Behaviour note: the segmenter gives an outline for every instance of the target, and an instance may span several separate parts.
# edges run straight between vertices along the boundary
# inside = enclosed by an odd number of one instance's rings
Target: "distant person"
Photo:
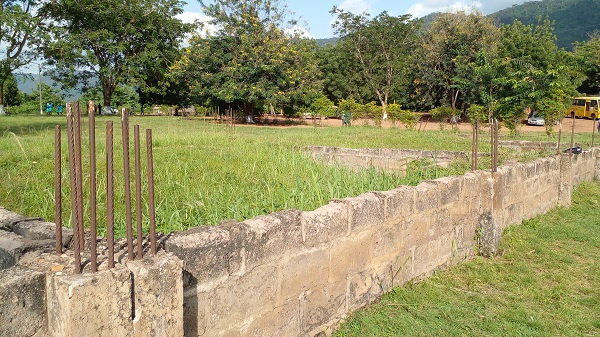
[[[61,104],[60,103],[57,107],[57,114],[63,114],[63,105]]]
[[[49,101],[46,105],[46,112],[47,114],[51,114],[53,110],[53,104],[50,102]]]
[[[97,106],[98,111],[98,115],[101,115],[102,113],[102,106],[103,105],[99,104]]]

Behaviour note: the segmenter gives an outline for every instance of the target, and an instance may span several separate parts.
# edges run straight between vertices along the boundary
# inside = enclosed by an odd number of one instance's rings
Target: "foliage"
[[[430,112],[434,120],[438,121],[441,129],[443,129],[445,123],[453,118],[457,118],[461,115],[461,111],[452,107],[448,105],[443,105],[434,109],[430,110]]]
[[[357,15],[334,6],[331,12],[336,17],[333,27],[337,36],[341,38],[337,46],[343,49],[346,53],[354,56],[357,68],[364,82],[376,95],[382,108],[382,118],[387,118],[387,108],[389,99],[393,90],[399,90],[408,83],[402,82],[407,78],[406,74],[412,64],[412,51],[416,44],[416,32],[418,28],[418,21],[411,20],[410,14],[397,17],[391,16],[385,11],[369,21],[368,14]]]
[[[600,30],[600,2],[592,0],[546,0],[542,1],[530,1],[504,9],[491,15],[502,24],[511,24],[515,19],[527,25],[536,24],[540,18],[547,18],[554,23],[555,31],[557,38],[556,43],[559,48],[571,49],[575,43],[587,40],[590,33],[595,30]]]
[[[0,46],[2,46],[3,54],[0,60],[0,105],[5,104],[4,99],[4,84],[15,71],[31,63],[38,55],[38,44],[44,39],[46,30],[44,28],[45,12],[40,10],[39,5],[41,1],[33,0],[5,0],[0,2]]]
[[[584,42],[576,44],[574,53],[579,65],[586,77],[581,86],[577,90],[582,93],[591,95],[594,94],[600,94],[600,33],[596,32],[590,36],[588,40]]]
[[[54,76],[66,87],[73,87],[78,84],[82,84],[86,87],[90,78],[98,78],[102,87],[104,106],[110,106],[112,102],[112,95],[119,84],[142,84],[148,77],[150,69],[159,65],[166,65],[173,61],[167,59],[171,50],[178,48],[182,38],[193,26],[182,23],[175,15],[182,13],[183,2],[179,0],[137,0],[133,1],[109,0],[100,2],[92,0],[59,0],[48,2],[44,9],[53,17],[52,30],[53,38],[44,45],[44,54],[49,65],[54,68]]]
[[[11,74],[7,78],[4,83],[3,90],[4,104],[10,106],[16,106],[21,104],[21,97],[15,76]]]
[[[476,121],[485,121],[489,118],[488,110],[485,106],[477,104],[473,104],[467,108],[467,115],[473,124]]]
[[[398,121],[407,129],[414,130],[417,124],[420,119],[420,115],[412,111],[408,110],[403,110],[399,104],[392,103],[388,107],[388,113],[389,117],[394,123]]]
[[[223,125],[203,123],[200,119],[165,117],[132,117],[130,123],[153,129],[156,192],[157,222],[160,230],[166,233],[195,226],[214,225],[225,219],[244,219],[283,209],[294,208],[305,210],[315,209],[331,199],[358,195],[367,191],[392,189],[403,183],[416,184],[423,179],[433,178],[433,172],[418,179],[414,176],[404,178],[398,175],[369,170],[358,172],[338,166],[328,166],[299,151],[309,145],[322,146],[407,148],[465,150],[469,148],[468,139],[451,134],[435,132],[425,134],[410,130],[400,133],[393,129],[351,128],[261,128],[236,126],[236,135],[232,138]],[[54,212],[53,183],[54,152],[52,139],[55,125],[65,126],[65,116],[7,116],[0,123],[0,193],[0,200],[3,206],[27,216],[38,216],[52,220]],[[122,185],[117,184],[115,205],[116,209],[117,235],[124,235],[124,194]],[[104,134],[106,121],[112,120],[116,126],[120,125],[118,116],[102,116],[97,118],[97,153],[105,152]],[[104,173],[98,172],[99,214],[103,212],[106,181]],[[115,182],[122,182],[122,164],[120,155],[115,157]],[[63,180],[64,200],[68,200],[68,178]],[[98,156],[98,169],[105,167],[104,156]],[[66,163],[66,138],[63,138],[63,163]],[[121,132],[116,128],[114,142],[119,145]],[[84,156],[84,168],[88,165],[88,157]],[[148,220],[144,211],[144,224]],[[22,150],[15,139],[19,140]]]
[[[580,77],[573,67],[574,63],[570,54],[558,49],[554,43],[555,38],[551,23],[547,19],[539,22],[536,26],[526,26],[517,20],[511,25],[503,26],[501,30],[503,35],[499,49],[499,60],[495,63],[500,72],[495,81],[499,84],[498,97],[498,112],[507,126],[514,131],[523,117],[523,108],[529,107],[540,112],[541,116],[547,119],[548,132],[551,133],[553,122],[558,120],[563,112],[559,105],[566,105],[574,94]],[[550,99],[558,103],[551,108],[546,99]],[[542,102],[541,110],[537,105]]]
[[[458,12],[440,14],[431,25],[424,35],[420,67],[421,92],[429,98],[431,105],[436,106],[445,104],[453,108],[464,110],[470,105],[480,102],[479,87],[475,81],[476,77],[475,69],[481,54],[493,55],[497,46],[499,34],[498,29],[492,20],[479,13],[472,13]]]
[[[310,110],[312,113],[327,117],[335,117],[336,112],[335,108],[333,104],[326,96],[322,95],[314,99],[313,100],[310,106]]]
[[[193,36],[188,47],[182,57],[172,68],[172,77],[174,82],[184,82],[190,93],[198,98],[194,103],[231,106],[242,109],[246,115],[251,114],[256,110],[263,111],[286,106],[293,109],[284,109],[290,114],[295,107],[308,106],[320,90],[320,83],[317,78],[318,72],[314,51],[316,46],[314,41],[300,38],[296,33],[289,37],[285,32],[286,24],[285,17],[288,13],[286,6],[277,0],[260,1],[242,0],[229,1],[220,0],[204,6],[204,11],[211,19],[211,23],[220,27],[214,34],[206,37],[198,35]]]

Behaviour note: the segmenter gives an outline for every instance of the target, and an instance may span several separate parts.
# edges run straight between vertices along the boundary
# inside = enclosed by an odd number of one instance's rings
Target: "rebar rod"
[[[114,268],[114,179],[113,156],[113,122],[108,120],[106,127],[106,155],[107,193],[106,207],[107,219],[107,230],[106,235],[108,251],[108,268]]]
[[[126,217],[127,246],[128,256],[129,261],[134,259],[132,231],[131,197],[130,176],[129,147],[129,130],[128,113],[121,113],[122,129],[123,160],[124,170],[124,183],[125,195]]]
[[[76,187],[77,191],[76,195],[77,205],[77,226],[79,233],[79,240],[80,250],[83,251],[85,246],[84,218],[83,201],[83,183],[82,160],[81,122],[81,118],[79,106],[79,101],[75,101],[73,109],[74,123],[75,156],[76,172]]]
[[[62,206],[61,177],[62,173],[61,164],[61,126],[56,124],[55,129],[55,239],[56,241],[55,246],[57,254],[62,254]]]
[[[67,103],[66,107],[67,111],[67,133],[69,157],[69,166],[71,194],[71,206],[73,230],[74,265],[74,274],[81,274],[81,259],[79,241],[79,231],[77,225],[77,214],[78,210],[76,193],[77,194],[75,155],[75,148],[74,131],[72,109],[72,103]]]
[[[142,212],[141,189],[141,165],[140,144],[140,140],[139,125],[135,124],[134,127],[134,141],[135,163],[135,181],[136,203],[136,220],[137,228],[136,226],[137,236],[137,249],[136,258],[143,258],[143,241]]]
[[[97,244],[96,209],[96,197],[97,199],[96,190],[96,157],[95,134],[95,117],[93,109],[93,101],[88,101],[89,143],[90,167],[90,229],[91,233],[90,242],[91,266],[92,272],[97,272]]]
[[[152,141],[152,129],[146,129],[146,144],[147,164],[148,186],[149,219],[150,223],[150,248],[151,254],[155,255],[157,250],[156,243],[156,234],[155,211],[154,181],[153,164]]]

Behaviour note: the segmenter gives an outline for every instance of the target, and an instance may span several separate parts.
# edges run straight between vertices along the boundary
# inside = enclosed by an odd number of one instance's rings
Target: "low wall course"
[[[47,327],[46,315],[45,274],[18,266],[0,271],[0,336],[20,337],[29,336],[40,337],[45,335]]]

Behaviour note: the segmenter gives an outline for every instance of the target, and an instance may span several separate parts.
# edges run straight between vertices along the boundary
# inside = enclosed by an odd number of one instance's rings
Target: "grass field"
[[[422,180],[453,174],[461,174],[470,167],[467,162],[458,162],[448,169],[425,169],[417,164],[405,177],[373,170],[365,170],[357,173],[342,167],[327,166],[311,159],[300,150],[306,145],[339,146],[357,148],[398,148],[470,151],[470,135],[446,131],[417,132],[398,128],[354,127],[350,128],[328,127],[262,127],[236,126],[234,135],[227,133],[224,125],[206,123],[199,119],[185,119],[173,117],[132,117],[129,125],[140,124],[143,133],[145,128],[153,128],[154,142],[157,218],[158,229],[165,232],[203,225],[214,225],[225,219],[241,220],[283,209],[294,208],[305,210],[315,209],[330,199],[354,196],[371,190],[389,190],[401,184],[417,184]],[[63,195],[69,196],[65,117],[32,115],[34,116],[3,116],[0,121],[0,205],[27,216],[40,216],[50,220],[54,219],[53,128],[57,123],[63,126],[62,156],[63,160]],[[113,120],[115,124],[115,179],[117,183],[115,220],[119,237],[124,234],[124,207],[120,119],[103,116],[97,119],[98,213],[99,226],[102,232],[105,207],[105,149],[104,136],[106,120]],[[65,197],[63,218],[68,222],[69,201]],[[84,152],[87,150],[87,127],[83,127]],[[489,150],[488,142],[483,138],[480,151]],[[480,168],[489,168],[490,162],[483,159]],[[89,158],[84,153],[84,168],[85,173]],[[511,155],[503,151],[503,159]],[[144,209],[144,224],[148,212]]]
[[[503,256],[491,259],[477,258],[437,274],[421,283],[405,285],[384,296],[378,303],[353,315],[339,329],[334,337],[365,336],[600,336],[600,221],[598,215],[600,195],[600,183],[589,183],[579,187],[574,195],[571,209],[558,208],[546,214],[507,229],[503,234]]]

